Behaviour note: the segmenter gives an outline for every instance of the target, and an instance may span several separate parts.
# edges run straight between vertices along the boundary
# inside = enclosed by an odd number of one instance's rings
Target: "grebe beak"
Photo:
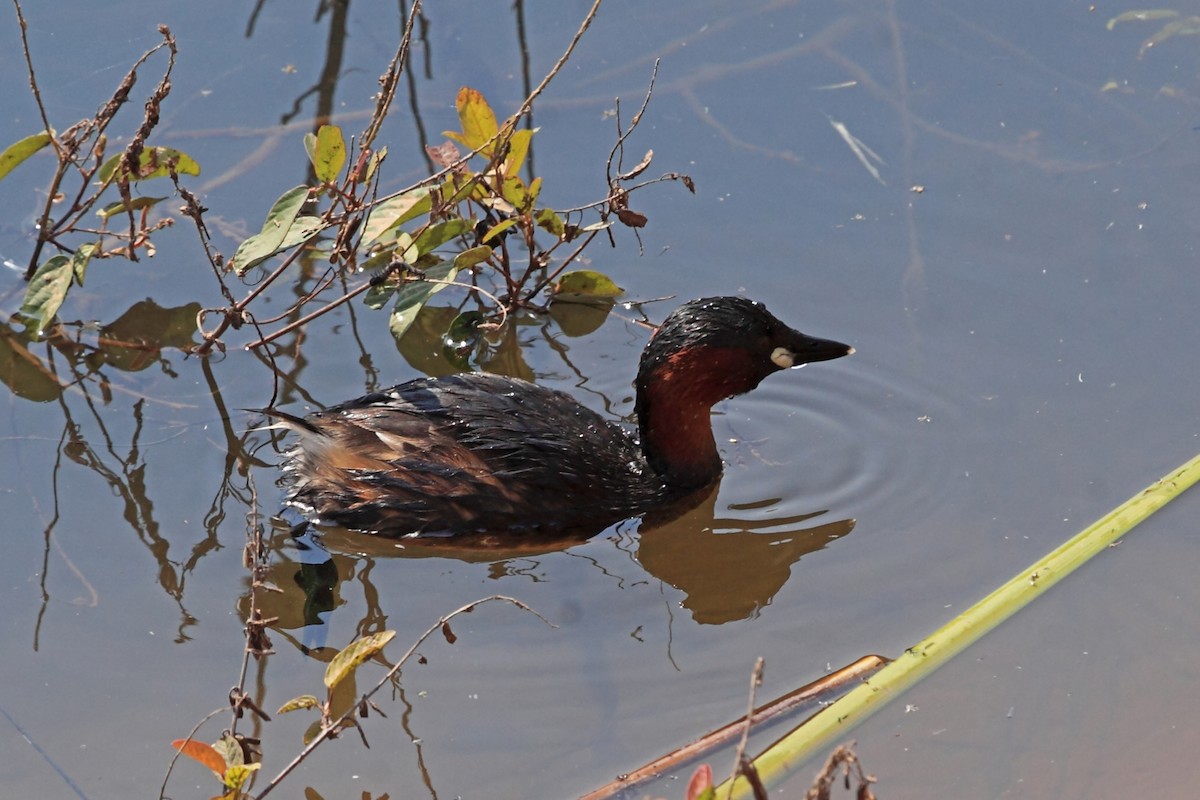
[[[780,369],[797,368],[807,363],[830,360],[853,354],[856,348],[840,342],[812,337],[795,331],[792,342],[785,346],[776,347],[771,355],[771,359]]]

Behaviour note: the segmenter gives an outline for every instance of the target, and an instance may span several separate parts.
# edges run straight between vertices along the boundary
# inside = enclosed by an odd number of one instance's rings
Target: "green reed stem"
[[[841,736],[1000,624],[1194,484],[1200,477],[1200,454],[1138,493],[1020,573],[848,693],[768,748],[752,762],[766,786],[775,786],[833,740]],[[750,787],[743,777],[732,783],[727,781],[718,787],[717,798],[751,798]]]

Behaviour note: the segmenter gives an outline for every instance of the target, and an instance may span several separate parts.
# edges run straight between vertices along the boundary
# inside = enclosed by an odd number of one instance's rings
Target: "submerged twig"
[[[676,750],[652,761],[606,785],[587,794],[580,800],[603,800],[660,775],[677,769],[686,763],[699,758],[717,748],[727,744],[748,728],[758,726],[845,687],[850,683],[864,680],[889,662],[879,655],[868,655],[833,673],[799,688],[753,710],[749,718],[749,726],[745,716],[706,734]]]

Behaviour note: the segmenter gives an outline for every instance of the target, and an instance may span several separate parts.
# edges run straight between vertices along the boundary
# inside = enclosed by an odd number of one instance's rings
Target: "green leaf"
[[[491,257],[492,253],[492,248],[486,245],[480,245],[459,253],[455,258],[453,263],[455,270],[462,270],[469,269]]]
[[[125,153],[120,153],[107,159],[98,171],[97,176],[100,183],[107,183],[117,177],[118,168],[121,168],[122,177],[126,177],[132,182],[162,177],[168,177],[171,173],[169,166],[173,161],[176,174],[198,176],[202,171],[196,161],[186,154],[176,149],[164,147],[144,147],[139,156],[135,175],[126,175],[122,165]]]
[[[504,164],[504,171],[506,176],[514,176],[518,174],[527,157],[532,136],[538,129],[520,129],[513,133],[509,141],[509,149]]]
[[[534,217],[536,224],[540,227],[558,238],[562,238],[565,231],[565,224],[559,215],[551,209],[544,208],[537,211]]]
[[[278,709],[277,713],[282,714],[297,710],[313,708],[318,708],[321,706],[319,699],[312,695],[301,695],[290,700]]]
[[[505,178],[501,186],[501,195],[505,201],[511,205],[518,213],[525,214],[533,207],[540,192],[542,181],[540,177],[534,178],[527,187],[519,177],[513,175]]]
[[[336,686],[356,669],[363,662],[382,650],[395,635],[395,631],[387,630],[367,636],[354,642],[335,655],[327,667],[324,680],[325,685],[331,689]]]
[[[72,257],[72,271],[74,282],[82,287],[86,270],[91,258],[99,248],[99,243],[88,243],[80,246]]]
[[[542,177],[535,177],[530,183],[528,189],[528,200],[521,209],[522,213],[528,212],[536,202],[542,186]]]
[[[417,237],[414,243],[418,256],[432,251],[449,241],[465,233],[474,227],[474,220],[451,219],[431,225]]]
[[[97,248],[94,243],[82,245],[70,259],[64,255],[57,255],[47,260],[37,269],[28,286],[20,313],[27,318],[27,328],[40,333],[54,318],[65,299],[73,280],[81,284],[88,262]]]
[[[0,155],[0,179],[2,179],[18,165],[49,144],[53,140],[50,132],[43,131],[20,140],[7,147]]]
[[[325,229],[326,223],[319,217],[306,215],[297,217],[288,231],[279,247],[279,252],[287,250],[310,239]]]
[[[362,245],[369,244],[379,238],[383,233],[416,217],[430,212],[432,208],[432,196],[428,187],[423,187],[404,194],[386,199],[371,209],[363,229]]]
[[[463,133],[445,132],[445,135],[465,145],[472,150],[479,149],[499,132],[499,128],[495,114],[481,93],[468,87],[462,87],[457,95],[456,106]],[[493,146],[481,151],[485,157],[491,158]]]
[[[222,737],[212,744],[214,750],[222,756],[227,766],[228,767],[244,764],[244,754],[241,745],[235,737],[227,731],[222,734]]]
[[[426,276],[440,282],[418,281],[405,284],[396,293],[396,301],[389,320],[389,330],[398,342],[416,319],[420,310],[432,295],[444,288],[447,282],[453,281],[458,271],[454,262],[446,262],[425,270]]]
[[[520,219],[517,217],[512,217],[502,221],[488,230],[481,240],[485,243],[490,242],[499,234],[517,224]]]
[[[323,183],[336,183],[346,159],[346,144],[340,127],[333,125],[322,125],[316,134],[309,133],[305,135],[304,144],[318,180]]]
[[[371,154],[365,173],[360,178],[360,183],[369,183],[377,170],[387,156],[387,147],[383,146],[377,151]]]
[[[152,207],[158,203],[168,198],[165,197],[158,197],[140,196],[131,198],[128,209],[133,211],[137,211]],[[107,220],[114,216],[126,213],[126,205],[123,200],[108,205],[96,212],[97,216]]]
[[[251,764],[243,764],[232,766],[227,769],[223,780],[226,787],[232,790],[239,790],[253,774],[253,773],[261,768],[261,763],[255,763]]]
[[[592,270],[578,270],[566,273],[560,277],[554,288],[555,294],[555,299],[567,302],[600,299],[610,299],[619,296],[624,291],[612,279],[602,273]]]
[[[289,232],[309,194],[309,187],[302,185],[285,192],[273,205],[260,232],[244,240],[230,261],[230,266],[239,276],[279,252]]]

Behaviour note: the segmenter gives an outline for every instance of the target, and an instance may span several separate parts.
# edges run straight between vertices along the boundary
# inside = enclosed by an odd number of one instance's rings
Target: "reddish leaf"
[[[224,758],[210,745],[196,740],[185,740],[181,739],[171,742],[172,746],[182,754],[198,762],[213,771],[217,778],[223,780],[227,766]]]
[[[447,141],[441,145],[437,146],[426,145],[425,149],[430,158],[439,166],[443,168],[449,168],[462,157],[459,150],[453,142]]]
[[[685,794],[685,800],[701,800],[705,793],[713,794],[712,783],[712,774],[711,767],[707,764],[701,764],[695,771],[689,781]]]

